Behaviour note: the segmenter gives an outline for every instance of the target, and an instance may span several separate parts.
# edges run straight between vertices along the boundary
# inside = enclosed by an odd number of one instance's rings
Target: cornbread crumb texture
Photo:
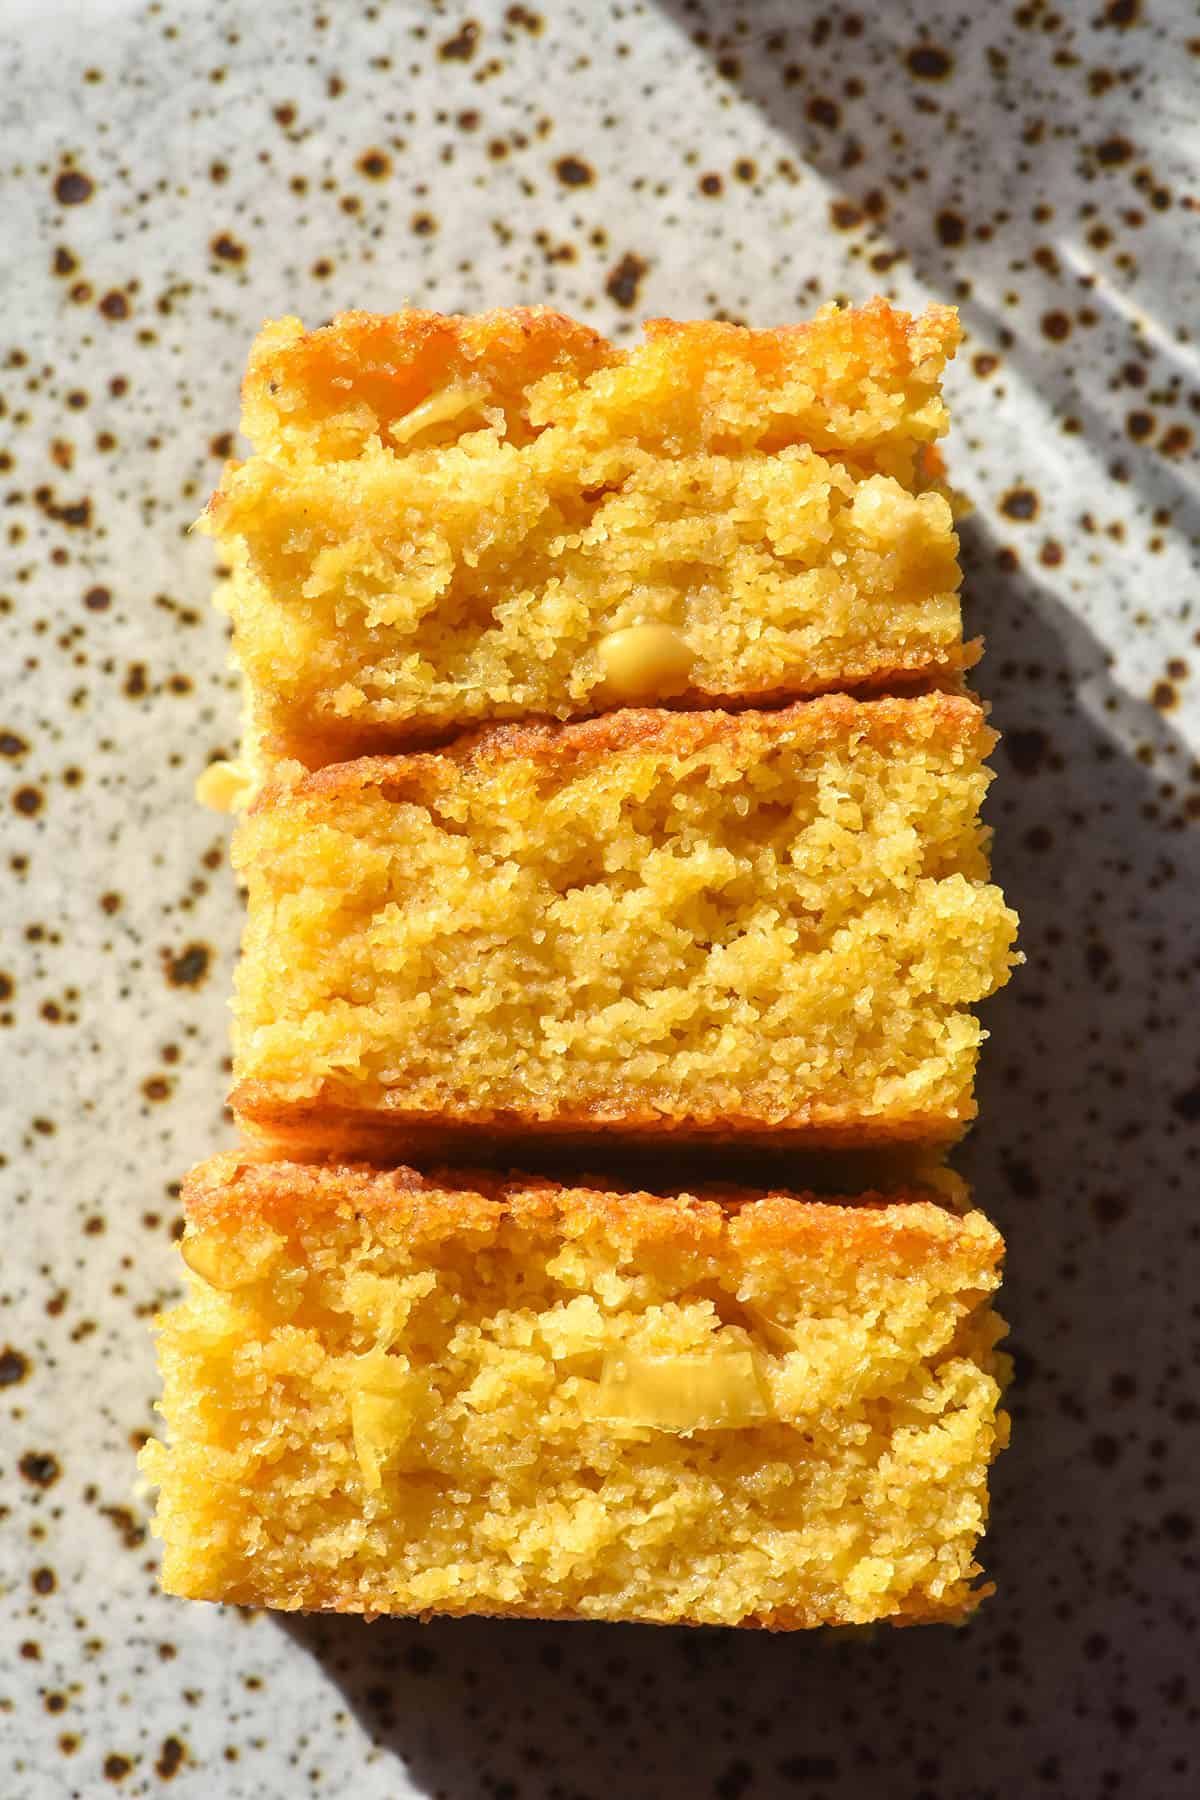
[[[960,335],[954,311],[935,305],[915,319],[878,300],[851,312],[825,307],[809,325],[760,332],[726,324],[651,322],[643,345],[623,351],[562,316],[538,307],[462,318],[415,311],[384,317],[352,312],[309,334],[292,318],[267,327],[253,349],[245,384],[243,426],[255,453],[228,468],[204,518],[233,570],[224,598],[236,626],[236,653],[259,695],[270,745],[315,763],[428,729],[535,713],[563,717],[641,698],[783,696],[955,671],[975,655],[961,640],[957,546],[949,508],[923,453],[946,425],[939,376]]]
[[[622,712],[574,726],[498,727],[431,756],[363,760],[270,789],[240,827],[233,856],[250,895],[235,1014],[235,1104],[246,1122],[280,1132],[304,1119],[333,1131],[336,1114],[593,1127],[798,1130],[830,1140],[951,1136],[972,1114],[971,1082],[981,1028],[967,1007],[1007,980],[1016,920],[988,879],[987,835],[978,818],[992,736],[973,702],[939,695],[862,703],[838,695],[768,714]]]
[[[143,1464],[160,1489],[157,1519],[169,1592],[249,1604],[375,1612],[484,1611],[775,1626],[959,1617],[974,1603],[975,1543],[986,1519],[986,1466],[1006,1437],[995,1344],[1003,1329],[986,1300],[997,1284],[1002,1241],[978,1212],[957,1218],[927,1200],[848,1207],[776,1196],[709,1201],[339,1168],[241,1164],[231,1156],[197,1172],[188,1183],[190,1295],[160,1326],[168,1444],[151,1444]]]

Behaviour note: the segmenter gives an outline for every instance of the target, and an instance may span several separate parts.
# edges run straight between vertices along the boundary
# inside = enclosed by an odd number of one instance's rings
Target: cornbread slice
[[[1000,1402],[1002,1324],[989,1307],[1004,1246],[980,1213],[958,1217],[925,1198],[842,1206],[779,1194],[706,1200],[360,1168],[249,1164],[230,1155],[196,1170],[185,1187],[190,1295],[159,1324],[167,1442],[148,1446],[143,1468],[160,1487],[156,1526],[165,1546],[163,1586],[179,1596],[285,1608],[377,1613],[468,1612],[793,1628],[828,1623],[957,1621],[978,1602],[976,1544],[987,1514],[987,1465],[1008,1434]]]
[[[649,322],[644,343],[627,351],[544,307],[453,318],[414,310],[387,317],[350,312],[307,334],[292,317],[266,326],[252,349],[243,391],[243,430],[254,448],[247,462],[228,464],[201,525],[218,539],[233,574],[222,590],[266,751],[318,764],[484,721],[540,714],[567,718],[633,702],[719,703],[952,676],[977,653],[962,641],[956,535],[928,450],[947,422],[938,382],[960,334],[954,310],[934,305],[916,319],[877,300],[855,311],[823,308],[810,323],[761,332],[723,323]]]
[[[988,877],[987,836],[977,813],[990,777],[982,760],[995,738],[973,701],[939,694],[865,702],[834,695],[771,713],[621,712],[569,726],[493,727],[436,753],[360,760],[269,785],[242,823],[233,850],[250,899],[235,1005],[235,1107],[246,1127],[283,1147],[395,1152],[450,1130],[721,1134],[833,1144],[951,1138],[973,1116],[972,1077],[982,1029],[967,1008],[1007,980],[1016,921]]]

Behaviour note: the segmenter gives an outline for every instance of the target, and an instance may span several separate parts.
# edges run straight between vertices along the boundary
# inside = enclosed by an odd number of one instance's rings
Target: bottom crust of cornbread
[[[230,1156],[201,1167],[185,1185],[190,1296],[159,1327],[167,1442],[148,1445],[143,1466],[160,1488],[156,1527],[164,1542],[163,1587],[182,1596],[283,1608],[385,1614],[467,1613],[790,1628],[828,1624],[962,1619],[980,1598],[975,1548],[986,1518],[988,1462],[1006,1438],[996,1343],[1004,1328],[989,1306],[1004,1246],[981,1214],[954,1215],[923,1195],[836,1204],[780,1194],[664,1197],[531,1180],[263,1163]]]
[[[404,1158],[429,1167],[432,1162],[472,1163],[478,1160],[517,1160],[531,1144],[569,1157],[586,1156],[600,1132],[629,1152],[661,1148],[666,1141],[692,1151],[728,1142],[732,1134],[744,1152],[800,1150],[803,1155],[828,1151],[945,1151],[974,1119],[974,1104],[931,1123],[925,1115],[848,1121],[841,1109],[810,1106],[792,1115],[784,1125],[768,1128],[758,1119],[728,1113],[711,1119],[679,1118],[626,1110],[597,1111],[591,1131],[579,1116],[568,1120],[522,1118],[516,1111],[494,1110],[458,1118],[449,1113],[414,1114],[405,1107],[403,1095],[382,1094],[374,1110],[359,1108],[346,1087],[331,1083],[315,1099],[281,1103],[269,1085],[251,1081],[238,1083],[228,1097],[246,1137],[264,1155],[290,1159],[337,1157],[391,1163]]]

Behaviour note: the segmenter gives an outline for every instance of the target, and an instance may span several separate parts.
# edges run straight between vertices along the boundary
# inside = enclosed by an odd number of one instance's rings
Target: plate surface
[[[1021,6],[565,5],[280,4],[0,3],[0,105],[4,696],[0,706],[4,1248],[0,1306],[3,1793],[12,1800],[104,1795],[607,1796],[1181,1796],[1195,1793],[1198,1232],[1194,1199],[1200,1127],[1197,509],[1196,16],[1181,0]],[[545,299],[623,334],[647,314],[726,315],[766,325],[871,292],[957,300],[970,336],[951,376],[953,477],[975,505],[962,530],[971,623],[991,644],[979,681],[1007,735],[991,807],[999,872],[1023,914],[1027,967],[989,1011],[982,1125],[960,1158],[1011,1241],[1006,1306],[1018,1355],[1014,1447],[999,1466],[987,1561],[1001,1591],[969,1629],[794,1640],[626,1628],[286,1621],[163,1600],[132,1462],[156,1393],[148,1319],[175,1287],[176,1179],[225,1141],[226,997],[239,919],[221,821],[191,803],[195,773],[234,738],[236,703],[221,623],[208,609],[210,548],[185,536],[234,440],[239,366],[262,317],[421,302],[452,310]]]

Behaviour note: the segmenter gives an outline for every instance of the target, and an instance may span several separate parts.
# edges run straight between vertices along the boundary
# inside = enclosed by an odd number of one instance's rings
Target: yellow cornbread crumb
[[[954,310],[934,305],[916,319],[878,300],[854,311],[824,307],[809,324],[759,332],[718,322],[649,322],[644,343],[626,351],[545,307],[462,318],[412,310],[388,317],[351,312],[310,333],[292,318],[265,327],[252,351],[243,392],[243,427],[254,454],[228,467],[203,519],[233,569],[220,600],[235,622],[235,653],[250,682],[269,750],[315,764],[486,719],[586,714],[614,702],[604,645],[629,630],[668,628],[682,648],[655,680],[615,696],[711,703],[955,675],[977,652],[962,643],[957,545],[949,506],[925,455],[947,423],[938,383],[960,334]]]
[[[973,701],[941,695],[862,702],[834,695],[771,713],[620,712],[581,725],[495,728],[434,754],[365,760],[268,786],[239,829],[233,855],[250,897],[235,1009],[235,1106],[244,1124],[278,1141],[347,1148],[440,1126],[796,1134],[827,1144],[951,1137],[973,1116],[972,1080],[981,1027],[967,1008],[1007,980],[1016,920],[988,879],[987,834],[978,817],[993,736]]]
[[[368,1613],[483,1612],[777,1627],[960,1619],[977,1600],[975,1548],[986,1519],[988,1463],[1008,1433],[998,1405],[1005,1360],[993,1349],[1004,1328],[990,1307],[1003,1244],[979,1212],[956,1217],[921,1196],[836,1205],[783,1195],[660,1198],[525,1181],[246,1162],[229,1155],[197,1170],[185,1185],[189,1298],[159,1323],[167,1442],[148,1445],[142,1467],[157,1484],[166,1591],[199,1599]]]

